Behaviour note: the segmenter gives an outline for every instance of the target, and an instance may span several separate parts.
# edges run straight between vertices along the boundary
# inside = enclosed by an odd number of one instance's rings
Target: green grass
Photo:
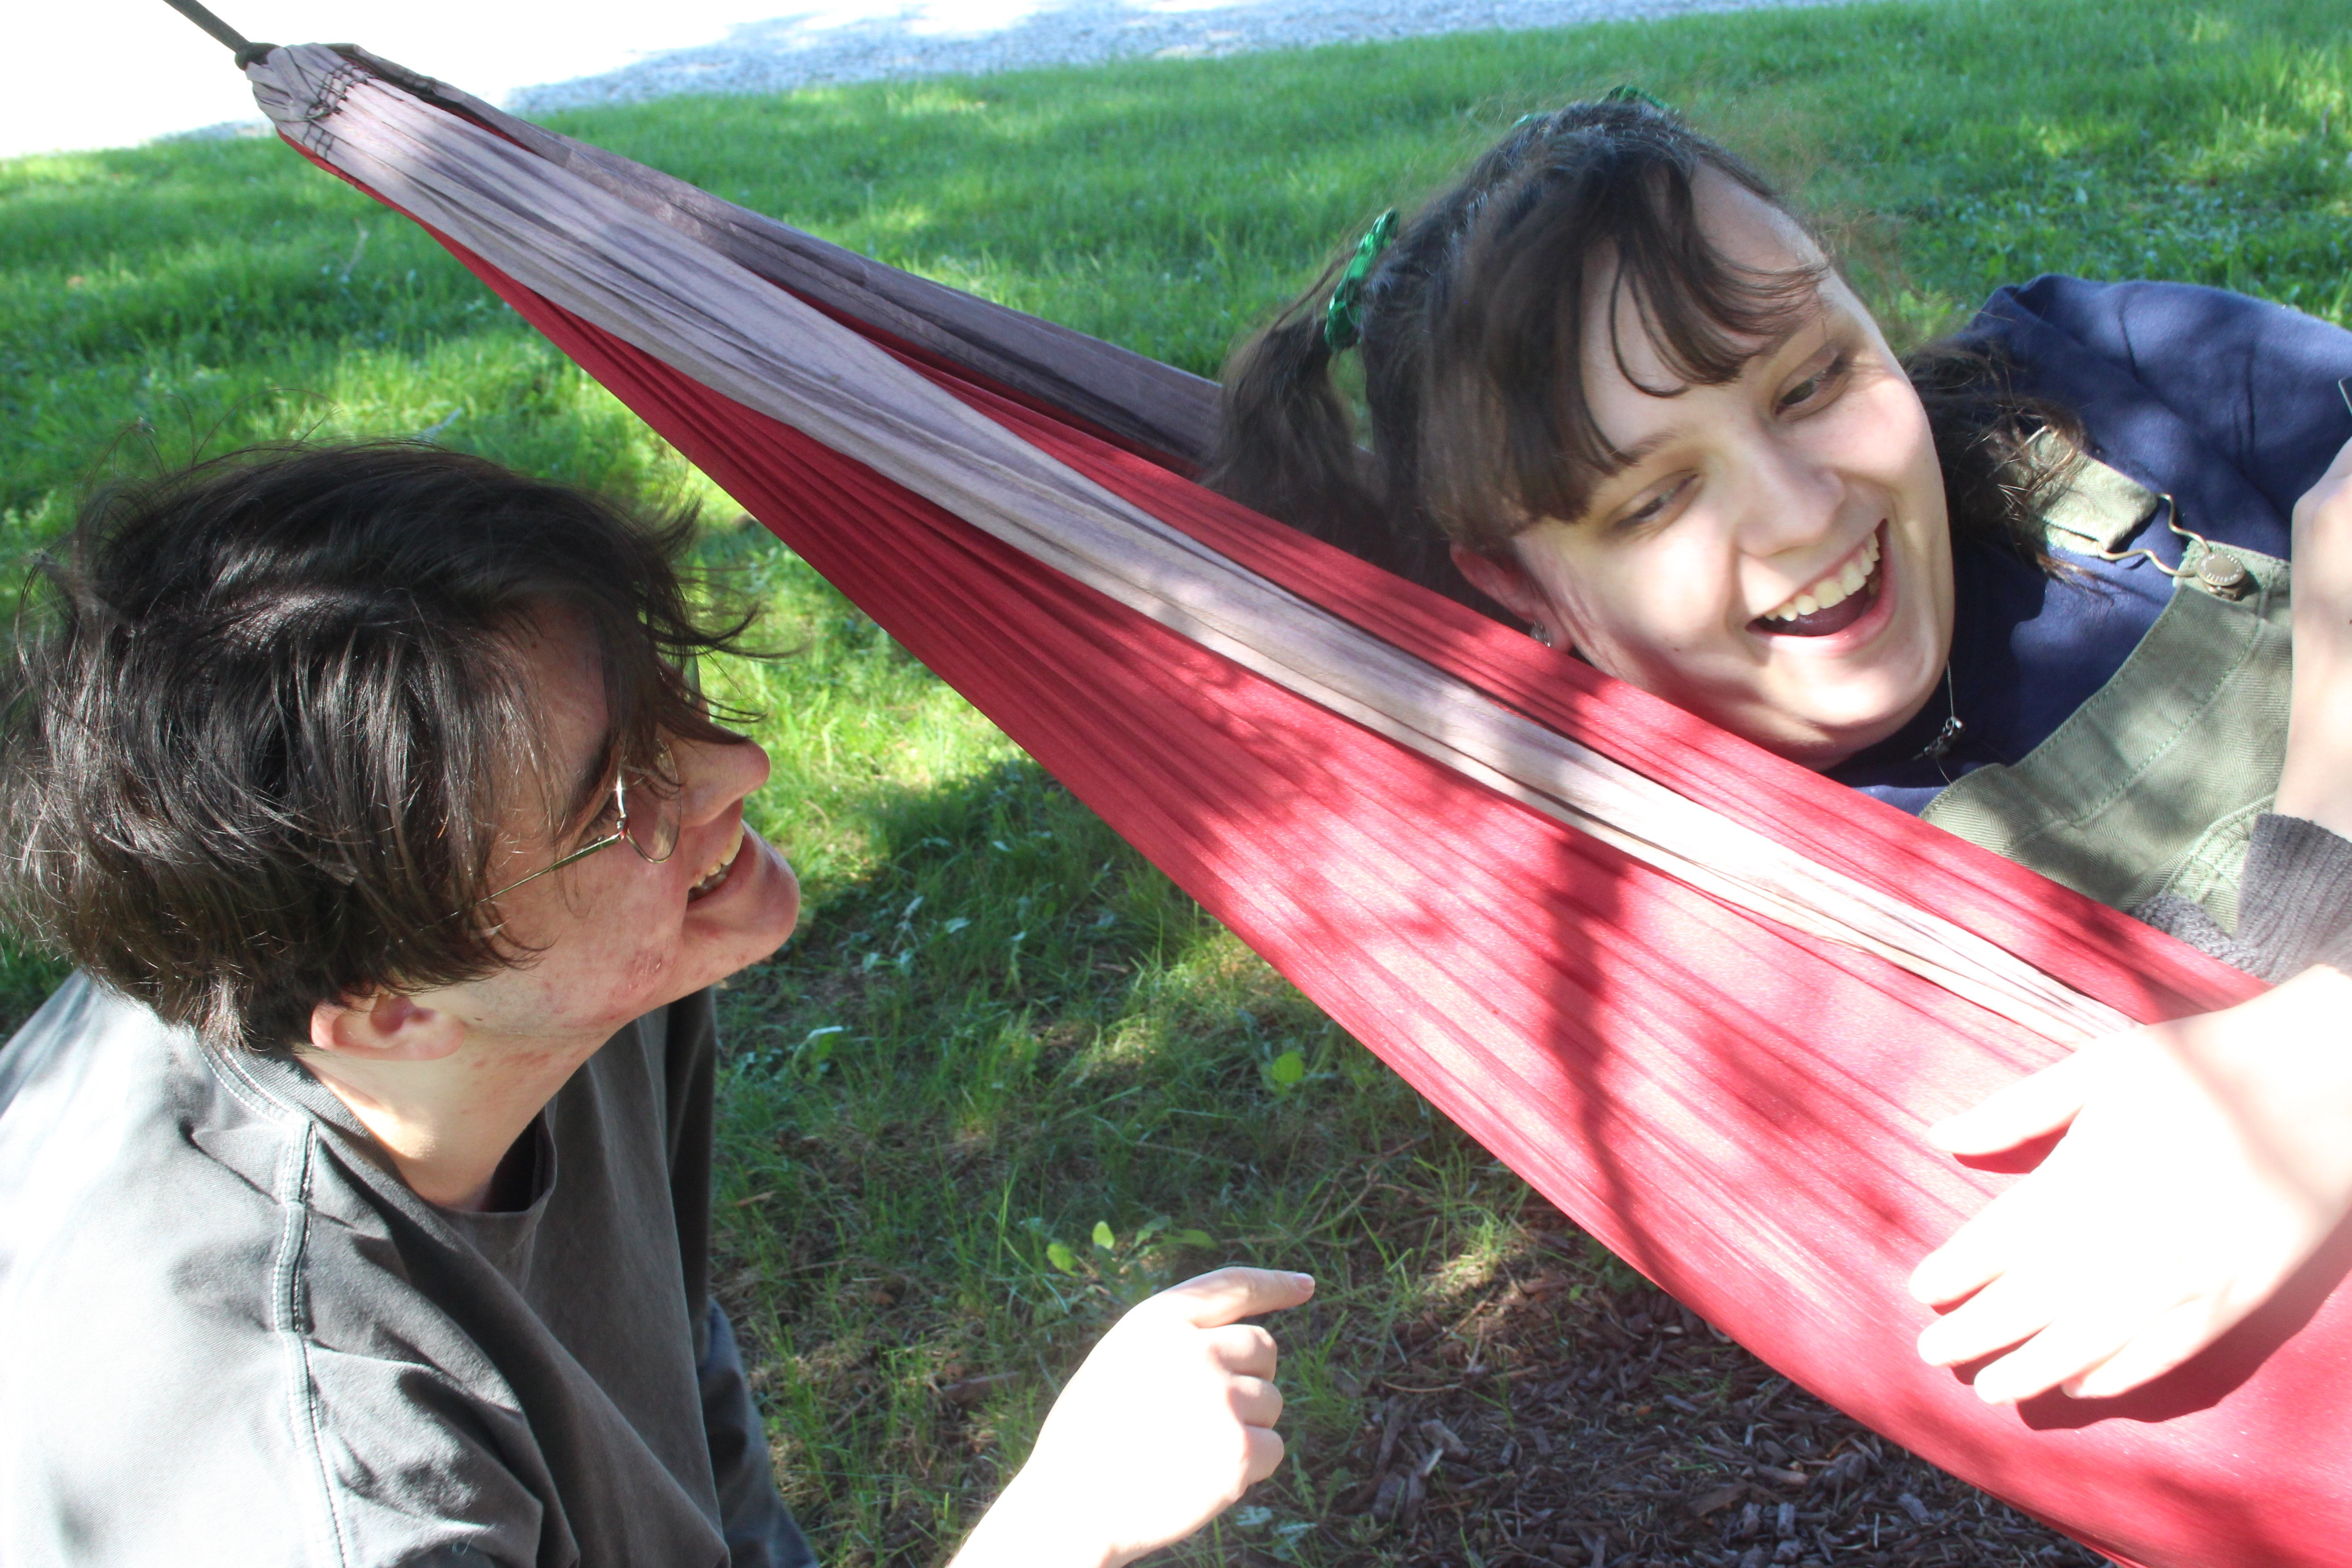
[[[1314,1269],[1327,1283],[1320,1305],[1286,1332],[1297,1463],[1192,1553],[1334,1562],[1394,1555],[1369,1521],[1339,1514],[1378,1372],[1406,1355],[1463,1355],[1453,1332],[1560,1224],[765,534],[721,528],[709,552],[747,578],[799,657],[714,677],[772,715],[760,731],[779,765],[754,818],[794,852],[811,891],[804,935],[730,990],[720,1282],[752,1345],[791,1497],[831,1563],[936,1562],[1024,1444],[1060,1375],[1118,1302],[1226,1256]],[[2338,0],[2201,5],[1945,0],[804,92],[789,98],[689,100],[557,117],[558,126],[877,256],[1208,374],[1235,335],[1304,282],[1381,207],[1414,198],[1527,110],[1633,81],[1757,157],[1799,192],[1900,336],[1939,331],[1996,285],[2045,270],[2184,279],[2244,289],[2352,324],[2352,59]],[[0,551],[9,575],[98,477],[256,439],[410,434],[656,500],[722,497],[497,304],[425,237],[271,142],[242,141],[0,163]],[[13,954],[0,963],[0,1006],[19,1016],[56,972]],[[1572,1264],[1594,1307],[1639,1289],[1610,1261]],[[1475,1518],[1444,1555],[1475,1561]]]

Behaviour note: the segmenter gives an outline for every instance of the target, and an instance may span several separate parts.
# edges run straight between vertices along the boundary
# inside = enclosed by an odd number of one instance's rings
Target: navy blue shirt
[[[2012,363],[2017,391],[2071,408],[2082,421],[2090,454],[2153,491],[2176,498],[2181,525],[2213,541],[2288,559],[2292,510],[2352,437],[2352,415],[2336,384],[2352,374],[2352,332],[2284,308],[2211,288],[2154,282],[2104,284],[2053,274],[1996,291],[1962,337],[1999,351]],[[1978,543],[1956,544],[1951,703],[1938,692],[1903,731],[1832,771],[1831,776],[1916,813],[1966,771],[2021,760],[2114,676],[2170,599],[2172,580],[2142,557],[2118,563],[2058,550],[2087,580],[2050,577],[2017,557]],[[2178,566],[2182,546],[2159,509],[2121,549],[2147,548]],[[1952,712],[1966,725],[1960,742],[1940,761],[1919,756]]]

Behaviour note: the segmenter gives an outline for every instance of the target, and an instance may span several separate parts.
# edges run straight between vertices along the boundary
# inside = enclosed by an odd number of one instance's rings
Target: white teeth
[[[1881,547],[1875,531],[1837,574],[1822,578],[1769,612],[1765,618],[1786,621],[1837,605],[1855,593],[1866,583],[1880,559]]]
[[[741,847],[742,837],[740,832],[728,847],[689,889],[689,897],[707,894],[724,882],[728,871]]]

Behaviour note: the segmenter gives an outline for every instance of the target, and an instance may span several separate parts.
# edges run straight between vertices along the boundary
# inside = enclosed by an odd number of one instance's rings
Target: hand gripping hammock
[[[2122,1561],[2158,1568],[2352,1563],[2352,1309],[2325,1259],[2267,1310],[2181,1372],[2124,1401],[1992,1410],[1910,1348],[1927,1316],[1904,1292],[1908,1268],[2004,1184],[1929,1152],[1921,1129],[2097,1033],[2242,999],[2255,984],[2106,908],[1817,776],[1189,482],[1214,411],[1212,384],[1120,349],[884,267],[348,47],[248,46],[228,34],[280,135],[310,158],[413,218],[1436,1105],[1622,1258],[1789,1375],[1887,1436]]]

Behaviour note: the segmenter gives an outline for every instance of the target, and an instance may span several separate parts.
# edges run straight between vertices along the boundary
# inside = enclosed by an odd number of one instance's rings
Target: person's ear
[[[1450,547],[1453,563],[1471,585],[1534,627],[1538,638],[1550,646],[1564,647],[1567,640],[1546,595],[1507,547],[1496,553],[1481,552],[1456,542]]]
[[[435,1060],[452,1055],[465,1040],[464,1025],[450,1013],[424,1006],[409,996],[381,990],[362,995],[316,1004],[310,1019],[310,1044],[316,1050],[354,1059],[383,1060]]]

